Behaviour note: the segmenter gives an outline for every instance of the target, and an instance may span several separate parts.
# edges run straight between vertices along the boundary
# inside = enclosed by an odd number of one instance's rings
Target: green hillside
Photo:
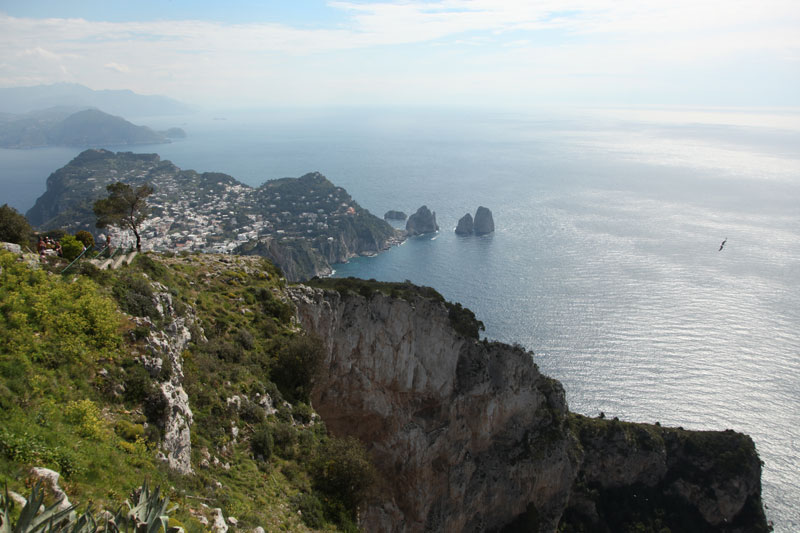
[[[189,532],[208,530],[216,508],[238,521],[236,528],[251,530],[259,525],[268,531],[354,530],[356,510],[375,476],[363,448],[356,441],[332,438],[309,404],[310,385],[323,354],[320,340],[308,337],[292,323],[293,309],[283,295],[284,281],[278,270],[262,258],[203,255],[139,255],[132,265],[115,271],[100,271],[87,263],[76,273],[60,274],[24,261],[20,256],[0,249],[0,481],[11,490],[27,496],[33,484],[30,467],[46,467],[61,473],[61,486],[78,507],[115,510],[143,480],[160,487],[179,508],[172,516]],[[191,472],[182,474],[168,465],[178,451],[166,449],[172,421],[165,391],[183,389],[191,412]],[[169,348],[187,330],[185,349],[171,356]]]

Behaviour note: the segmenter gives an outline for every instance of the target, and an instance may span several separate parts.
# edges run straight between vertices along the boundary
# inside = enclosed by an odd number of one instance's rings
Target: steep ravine
[[[443,302],[420,295],[390,295],[374,285],[355,292],[296,287],[290,290],[302,327],[320,336],[326,344],[326,360],[311,397],[314,406],[334,434],[357,436],[368,448],[383,480],[360,516],[364,531],[587,531],[615,531],[634,526],[643,531],[768,531],[760,497],[760,462],[751,438],[734,432],[696,432],[582,417],[569,413],[562,384],[539,373],[531,354],[518,347],[466,337],[456,332]]]

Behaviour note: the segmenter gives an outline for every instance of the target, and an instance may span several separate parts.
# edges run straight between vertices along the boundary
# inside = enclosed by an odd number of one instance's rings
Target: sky
[[[62,82],[79,83],[94,89],[131,89],[138,93],[167,95],[194,105],[218,107],[331,106],[467,106],[538,107],[550,105],[630,105],[764,107],[800,107],[800,0],[443,0],[419,1],[187,0],[0,0],[0,87],[25,86]]]

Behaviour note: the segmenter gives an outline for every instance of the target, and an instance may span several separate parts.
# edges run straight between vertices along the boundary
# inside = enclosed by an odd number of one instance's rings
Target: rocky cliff
[[[634,529],[657,532],[662,526],[684,531],[767,531],[760,498],[760,463],[750,438],[733,432],[694,432],[570,415],[560,383],[539,373],[531,354],[517,347],[477,340],[477,335],[459,334],[464,317],[429,292],[401,290],[396,286],[364,282],[362,288],[336,291],[301,286],[290,291],[302,326],[320,336],[326,344],[326,359],[312,395],[313,404],[334,434],[356,436],[367,446],[383,478],[383,485],[360,514],[366,531],[610,531]]]

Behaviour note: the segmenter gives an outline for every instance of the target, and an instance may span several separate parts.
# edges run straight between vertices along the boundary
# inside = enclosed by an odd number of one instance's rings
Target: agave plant
[[[15,503],[8,495],[7,485],[4,489],[4,493],[0,495],[0,533],[35,533],[40,532],[49,533],[73,531],[70,526],[77,522],[74,511],[74,505],[64,509],[58,509],[58,503],[43,509],[44,493],[41,484],[37,483],[33,488],[15,524],[11,522],[11,512]]]
[[[112,519],[106,518],[102,523],[98,523],[90,509],[78,517],[74,511],[75,505],[59,511],[58,504],[45,508],[41,507],[44,500],[44,491],[39,483],[34,486],[16,522],[12,524],[11,517],[14,501],[9,497],[7,487],[0,497],[0,533],[177,533],[180,528],[168,526],[169,515],[177,506],[168,509],[169,497],[161,498],[159,488],[151,491],[146,481],[135,491],[131,499],[136,501],[136,505],[126,502],[128,508],[127,512],[120,509]]]
[[[173,512],[177,507],[168,508],[169,504],[168,496],[161,498],[159,487],[151,492],[146,480],[140,489],[133,493],[131,499],[137,501],[136,505],[132,506],[130,502],[126,502],[129,509],[124,515],[120,509],[117,513],[114,521],[121,532],[131,533],[159,533],[163,529],[163,533],[177,533],[180,529],[176,527],[169,527],[169,513]]]

